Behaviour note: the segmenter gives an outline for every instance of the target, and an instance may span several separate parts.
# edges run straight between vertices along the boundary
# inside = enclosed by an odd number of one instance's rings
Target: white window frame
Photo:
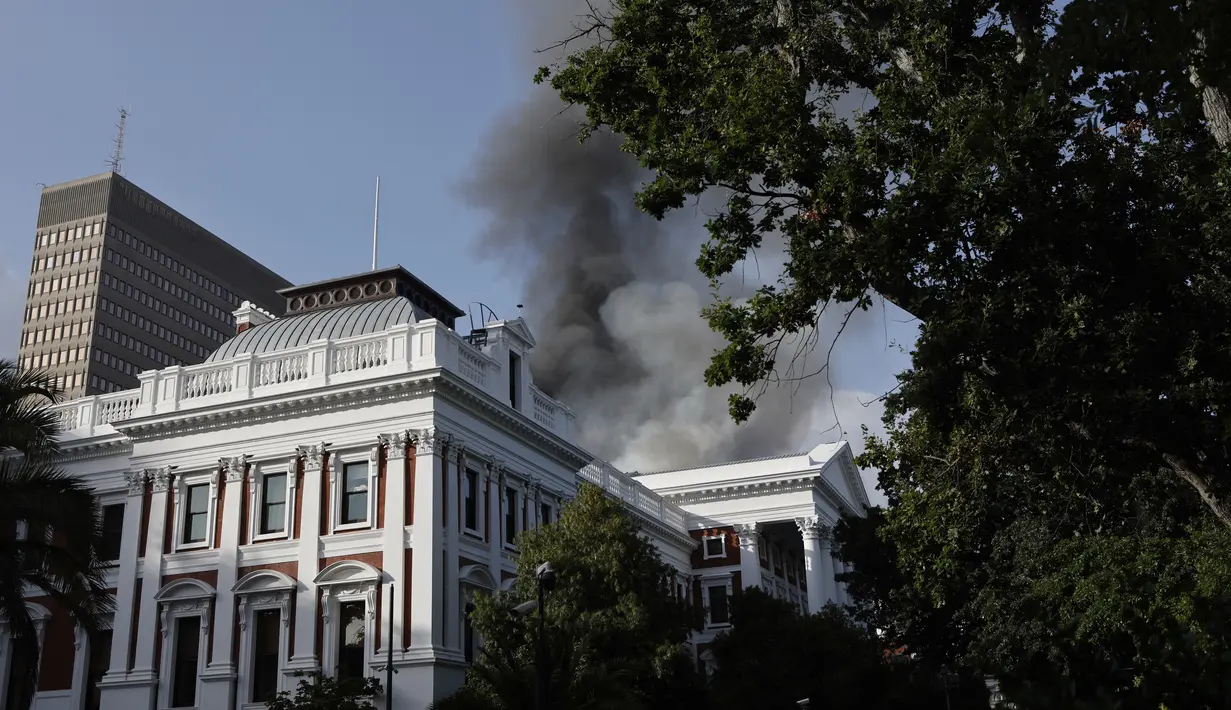
[[[733,596],[733,578],[731,574],[726,573],[721,575],[711,576],[703,576],[701,580],[702,599],[705,613],[705,629],[726,628],[731,626],[730,619],[730,607]],[[710,592],[711,588],[725,588],[727,603],[727,621],[721,622],[714,622],[711,618],[711,611]]]
[[[500,522],[503,545],[506,549],[515,551],[519,548],[514,541],[509,539],[507,522],[509,506],[508,491],[513,489],[517,494],[518,503],[514,512],[514,525],[517,536],[525,531],[525,500],[526,490],[524,485],[509,477],[502,488],[500,508],[501,512]]]
[[[175,530],[174,535],[175,551],[207,549],[213,546],[217,516],[218,480],[218,471],[202,472],[176,476],[174,483]],[[187,507],[188,489],[200,485],[208,485],[206,537],[203,541],[195,542],[184,541]]]
[[[704,560],[717,559],[723,559],[727,557],[726,533],[720,533],[716,535],[707,535],[702,537],[702,551]],[[711,554],[709,551],[709,540],[721,540],[721,552],[718,554]]]
[[[13,647],[7,620],[0,618],[0,688],[4,689],[5,696],[0,696],[0,705],[4,702],[7,695],[11,670],[11,664],[14,654]],[[40,655],[43,648],[47,623],[51,620],[51,614],[46,608],[39,604],[27,601],[26,606],[34,623]],[[36,679],[35,690],[36,697],[38,692]],[[37,700],[32,705],[37,705]]]
[[[457,629],[458,646],[464,657],[466,652],[465,645],[466,608],[481,596],[489,596],[497,592],[498,586],[485,565],[475,565],[463,566],[458,575],[460,597],[458,606]],[[472,626],[473,638],[472,658],[477,659],[483,646],[483,638],[479,631]]]
[[[203,685],[200,675],[208,665],[208,653],[212,607],[216,595],[214,590],[209,584],[185,577],[165,585],[155,596],[159,607],[162,641],[158,685],[158,708],[171,708],[174,673],[174,655],[177,644],[178,620],[182,618],[199,617],[201,626],[199,638],[198,662],[195,700],[197,708],[202,699]]]
[[[70,707],[76,710],[83,710],[88,694],[88,668],[92,655],[97,651],[90,636],[81,625],[77,624],[74,629],[74,646],[76,650],[72,680]],[[99,630],[114,630],[114,613],[108,613],[101,616],[98,622]]]
[[[364,645],[365,675],[369,675],[375,662],[375,641],[377,634],[377,588],[382,578],[381,572],[367,564],[353,560],[344,560],[329,565],[317,575],[313,582],[321,589],[322,643],[321,666],[323,675],[337,677],[340,610],[340,603],[361,600],[365,606],[365,628]]]
[[[376,504],[379,461],[377,447],[373,447],[371,451],[359,450],[332,452],[329,459],[331,494],[331,532],[341,532],[353,530],[376,529]],[[346,465],[366,462],[368,467],[367,519],[356,523],[341,523],[342,515],[344,474]]]
[[[250,503],[249,508],[249,524],[250,538],[252,542],[289,539],[293,517],[291,513],[294,506],[297,472],[296,462],[282,465],[260,464],[250,466],[249,479]],[[265,533],[260,532],[262,515],[264,507],[265,479],[271,475],[285,475],[287,480],[284,510],[283,530],[279,532]]]
[[[263,710],[265,703],[252,701],[253,685],[253,665],[255,661],[255,618],[258,611],[273,609],[279,610],[281,617],[279,644],[279,659],[277,679],[277,691],[291,690],[286,669],[290,656],[291,600],[297,588],[296,581],[276,570],[264,569],[249,573],[237,582],[233,590],[238,599],[239,652],[237,674],[237,706],[245,710]]]

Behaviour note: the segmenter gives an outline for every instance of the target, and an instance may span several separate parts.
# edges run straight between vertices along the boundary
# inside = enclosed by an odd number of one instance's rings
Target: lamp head
[[[536,569],[536,576],[545,591],[552,591],[556,585],[557,578],[551,562],[544,562]]]

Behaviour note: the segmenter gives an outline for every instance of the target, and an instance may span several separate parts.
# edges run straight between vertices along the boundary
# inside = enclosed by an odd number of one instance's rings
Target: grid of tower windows
[[[155,262],[224,300],[234,308],[239,306],[242,300],[226,288],[148,243],[110,224],[107,232],[137,253]],[[229,327],[234,327],[234,320],[230,313],[164,279],[146,268],[132,262],[127,256],[108,250],[107,258],[127,270],[154,284],[213,317]]]
[[[100,279],[103,285],[202,334],[218,343],[223,342],[228,337],[167,303],[124,281],[104,273]],[[209,354],[213,348],[207,348],[187,338],[168,330],[163,333],[155,333],[164,339],[202,358]],[[100,298],[100,307],[116,315],[131,312],[117,304],[107,305],[110,301],[105,298]],[[130,316],[121,316],[132,322],[137,322],[134,318],[145,321],[144,317],[134,314]]]

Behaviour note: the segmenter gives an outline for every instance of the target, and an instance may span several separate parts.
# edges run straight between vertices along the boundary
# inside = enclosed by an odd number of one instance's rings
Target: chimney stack
[[[236,322],[236,334],[241,333],[250,328],[258,326],[276,319],[272,314],[250,302],[245,300],[238,309],[233,312]]]

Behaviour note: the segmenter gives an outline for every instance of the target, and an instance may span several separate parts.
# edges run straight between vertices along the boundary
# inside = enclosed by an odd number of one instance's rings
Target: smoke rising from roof
[[[750,423],[737,427],[729,418],[726,400],[732,389],[707,388],[702,375],[712,353],[724,344],[701,317],[700,310],[710,300],[709,287],[693,263],[706,237],[704,205],[677,211],[660,223],[635,209],[632,194],[652,176],[619,149],[619,138],[600,133],[579,144],[575,133],[582,114],[575,109],[565,110],[551,89],[527,82],[527,98],[504,115],[481,145],[471,178],[461,188],[465,200],[491,215],[480,245],[480,254],[526,270],[526,316],[539,344],[530,359],[534,383],[578,412],[581,446],[626,470],[649,471],[806,450],[821,441],[840,439],[830,395],[837,371],[766,391]],[[527,8],[535,46],[544,46],[566,34],[580,3],[560,0]],[[752,263],[732,293],[749,292],[765,278],[777,279],[782,254],[759,253],[761,274]],[[822,320],[821,347],[806,364],[810,372],[818,368],[840,318]],[[877,419],[845,393],[840,404],[861,420]],[[842,338],[859,338],[870,318],[856,316]],[[843,413],[841,423],[857,438],[857,422]],[[528,52],[527,74],[545,57]],[[538,22],[547,5],[554,21]]]

